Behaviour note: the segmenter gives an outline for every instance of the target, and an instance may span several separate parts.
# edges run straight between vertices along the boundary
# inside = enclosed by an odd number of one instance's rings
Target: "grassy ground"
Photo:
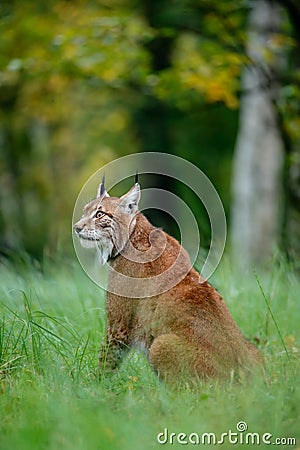
[[[104,293],[89,280],[77,264],[47,262],[42,268],[20,261],[15,264],[3,262],[0,268],[0,450],[54,449],[90,450],[99,449],[146,449],[158,448],[157,435],[166,429],[177,434],[164,447],[179,448],[183,446],[176,441],[180,432],[187,434],[178,438],[184,441],[191,440],[190,446],[194,447],[199,436],[201,448],[211,447],[201,444],[201,434],[213,432],[219,440],[223,432],[237,431],[236,424],[241,421],[247,422],[248,430],[231,436],[231,440],[239,439],[236,449],[243,447],[241,435],[245,438],[247,433],[272,434],[271,443],[277,438],[298,438],[298,445],[280,444],[277,448],[300,448],[299,416],[300,406],[299,360],[300,338],[300,281],[285,263],[276,263],[269,274],[258,273],[260,288],[253,273],[238,274],[224,261],[212,281],[224,297],[234,317],[246,336],[257,343],[265,356],[267,381],[255,378],[245,384],[220,386],[201,386],[192,390],[187,385],[175,390],[164,386],[156,378],[141,355],[132,353],[112,379],[105,378],[97,371],[97,354],[105,322]],[[280,332],[279,335],[265,300],[269,302]],[[225,443],[218,445],[225,449],[234,447],[225,436]],[[265,443],[260,443],[259,448],[270,447]],[[258,448],[257,444],[244,446]],[[164,434],[159,439],[164,442]]]

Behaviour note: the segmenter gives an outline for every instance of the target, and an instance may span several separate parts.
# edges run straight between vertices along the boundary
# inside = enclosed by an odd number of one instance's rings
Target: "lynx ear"
[[[125,194],[121,197],[120,198],[121,202],[120,204],[120,208],[122,208],[124,212],[132,214],[136,213],[138,209],[138,205],[140,198],[140,185],[136,182],[133,187]]]
[[[104,185],[105,183],[105,176],[103,175],[102,181],[98,188],[97,194],[97,198],[109,197],[109,195],[106,190]]]

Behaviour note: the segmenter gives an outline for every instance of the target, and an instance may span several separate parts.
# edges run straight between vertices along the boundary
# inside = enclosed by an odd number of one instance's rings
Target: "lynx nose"
[[[76,223],[73,227],[76,233],[79,234],[82,230],[83,228],[84,227],[77,224]]]

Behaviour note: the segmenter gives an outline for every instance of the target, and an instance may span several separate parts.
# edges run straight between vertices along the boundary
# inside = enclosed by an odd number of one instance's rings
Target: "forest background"
[[[222,200],[231,232],[229,242],[236,255],[242,255],[245,262],[266,264],[278,250],[294,260],[299,261],[300,222],[300,6],[296,0],[264,1],[235,1],[195,0],[149,1],[125,0],[75,1],[2,1],[0,8],[0,250],[5,255],[24,252],[37,259],[60,252],[71,256],[71,219],[74,202],[83,184],[96,170],[113,159],[135,152],[157,151],[182,156],[197,165],[214,183]],[[191,204],[200,226],[204,246],[209,246],[209,221],[195,199],[179,184],[173,183],[173,190]],[[165,217],[163,225],[172,233],[172,225]],[[160,187],[166,181],[154,180]]]

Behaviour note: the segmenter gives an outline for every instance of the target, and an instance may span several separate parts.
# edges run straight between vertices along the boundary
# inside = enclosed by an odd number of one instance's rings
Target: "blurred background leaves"
[[[247,50],[249,15],[255,3],[250,1],[182,0],[120,0],[26,1],[1,1],[0,12],[0,244],[2,254],[25,251],[39,260],[45,255],[53,255],[60,249],[67,254],[71,251],[71,219],[74,202],[80,189],[89,176],[106,163],[120,156],[139,151],[159,151],[179,155],[193,162],[207,174],[218,189],[230,223],[232,180],[235,142],[239,127],[239,104],[245,94],[241,73],[254,63]],[[299,257],[299,166],[300,37],[296,19],[300,17],[300,7],[292,0],[278,2],[282,19],[280,29],[271,32],[271,50],[264,53],[265,64],[272,67],[274,55],[280,54],[284,62],[281,66],[276,97],[272,98],[279,132],[284,144],[284,162],[281,175],[282,193],[278,235],[271,243],[290,255]],[[205,245],[209,244],[209,223],[202,210],[191,196]],[[183,187],[178,184],[174,188],[179,195],[185,195]]]

